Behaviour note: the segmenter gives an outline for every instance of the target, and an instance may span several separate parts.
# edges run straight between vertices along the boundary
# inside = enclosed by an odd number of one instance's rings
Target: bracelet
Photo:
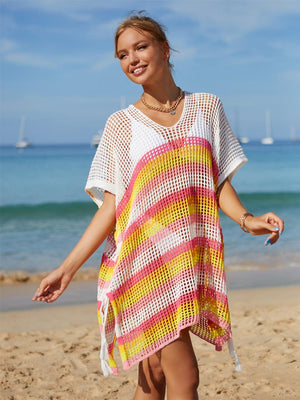
[[[251,217],[255,216],[251,213],[247,212],[243,214],[240,218],[240,226],[243,231],[247,233],[250,233],[245,226],[245,221],[248,216],[253,216]]]

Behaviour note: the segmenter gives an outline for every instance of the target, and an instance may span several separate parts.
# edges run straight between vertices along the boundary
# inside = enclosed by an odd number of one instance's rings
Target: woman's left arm
[[[230,218],[242,226],[253,235],[260,235],[269,234],[264,245],[273,244],[278,240],[279,236],[284,230],[284,221],[272,212],[269,212],[260,216],[255,216],[249,215],[242,217],[248,212],[241,202],[235,190],[229,181],[227,179],[221,186],[218,192],[219,207]]]

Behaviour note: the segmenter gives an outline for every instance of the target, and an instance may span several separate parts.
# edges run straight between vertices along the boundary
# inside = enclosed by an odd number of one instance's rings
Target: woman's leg
[[[198,400],[197,390],[199,383],[199,373],[198,366],[192,345],[188,329],[181,331],[180,338],[169,344],[161,350],[161,366],[166,379],[167,393],[167,400]]]
[[[135,395],[134,400],[163,400],[165,396],[165,386],[166,388],[164,372],[163,373],[160,361],[161,355],[160,351],[155,354],[151,356],[139,363],[138,386]]]

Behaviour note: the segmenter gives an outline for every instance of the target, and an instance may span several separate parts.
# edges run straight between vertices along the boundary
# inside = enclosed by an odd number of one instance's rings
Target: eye
[[[140,45],[139,47],[138,45],[138,50],[143,50],[143,49],[147,48],[147,45]]]
[[[126,57],[126,54],[123,54],[119,55],[119,57],[120,60],[124,59],[125,55]]]

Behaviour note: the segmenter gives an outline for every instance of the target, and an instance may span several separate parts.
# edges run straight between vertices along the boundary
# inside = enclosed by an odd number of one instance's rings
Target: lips
[[[138,76],[140,75],[146,70],[147,66],[148,65],[144,65],[142,66],[136,67],[131,70],[131,72],[134,76]]]

